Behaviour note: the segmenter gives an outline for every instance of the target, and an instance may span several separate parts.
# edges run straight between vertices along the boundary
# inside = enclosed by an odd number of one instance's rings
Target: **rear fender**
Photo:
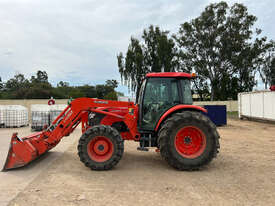
[[[168,110],[162,115],[157,124],[154,130],[157,132],[162,122],[170,116],[170,115],[179,111],[186,110],[191,110],[200,112],[207,113],[207,110],[199,106],[193,105],[177,105],[173,107]]]

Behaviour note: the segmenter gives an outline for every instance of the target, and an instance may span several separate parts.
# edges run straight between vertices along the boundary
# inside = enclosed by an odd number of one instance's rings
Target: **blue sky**
[[[116,55],[121,51],[125,54],[131,36],[140,37],[143,30],[151,24],[158,25],[163,29],[177,32],[180,24],[198,16],[209,3],[218,1],[202,0],[156,0],[152,1],[138,0],[108,0],[102,1],[86,0],[0,0],[0,76],[4,81],[12,77],[17,73],[23,73],[27,77],[33,76],[38,69],[47,71],[50,82],[54,85],[60,81],[68,81],[71,85],[94,84],[103,83],[108,79],[115,79],[120,81],[120,75],[118,71]],[[257,1],[249,0],[237,1],[231,0],[227,2],[231,5],[236,2],[244,3],[248,8],[249,12],[257,16],[258,20],[256,26],[262,29],[264,34],[270,39],[275,39],[275,29],[272,17],[275,11],[274,0]],[[127,93],[127,87],[119,86],[118,90]]]

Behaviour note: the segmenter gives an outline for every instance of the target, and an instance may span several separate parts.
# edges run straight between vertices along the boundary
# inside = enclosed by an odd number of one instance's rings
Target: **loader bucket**
[[[12,136],[8,153],[6,160],[6,161],[2,170],[3,171],[24,166],[26,165],[35,159],[43,153],[47,151],[44,143],[43,142],[39,141],[39,139],[41,132],[39,132],[27,137],[22,138],[22,139],[17,137],[17,133],[14,133]]]

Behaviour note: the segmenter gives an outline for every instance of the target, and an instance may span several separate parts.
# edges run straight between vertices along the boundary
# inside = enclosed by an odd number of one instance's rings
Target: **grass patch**
[[[227,112],[227,118],[238,119],[239,118],[238,113],[238,111],[233,111],[231,112]]]

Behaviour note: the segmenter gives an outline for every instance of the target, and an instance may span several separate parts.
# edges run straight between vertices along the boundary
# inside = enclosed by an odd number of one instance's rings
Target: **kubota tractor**
[[[17,133],[13,134],[6,162],[3,169],[6,170],[23,166],[27,164],[49,150],[56,146],[63,137],[69,135],[81,122],[82,128],[82,135],[79,140],[78,147],[78,154],[82,162],[88,167],[94,170],[107,170],[112,168],[119,162],[123,155],[124,149],[124,140],[134,140],[140,143],[138,150],[148,151],[148,147],[154,147],[159,150],[162,157],[173,167],[180,170],[191,170],[196,169],[208,163],[217,155],[219,148],[219,135],[214,124],[209,119],[205,114],[207,111],[203,108],[192,105],[192,98],[190,86],[190,80],[194,76],[186,73],[153,73],[147,74],[145,79],[141,86],[139,98],[136,104],[129,102],[114,101],[86,98],[79,98],[72,101],[67,107],[53,122],[48,128],[43,131],[21,138],[17,136]]]

